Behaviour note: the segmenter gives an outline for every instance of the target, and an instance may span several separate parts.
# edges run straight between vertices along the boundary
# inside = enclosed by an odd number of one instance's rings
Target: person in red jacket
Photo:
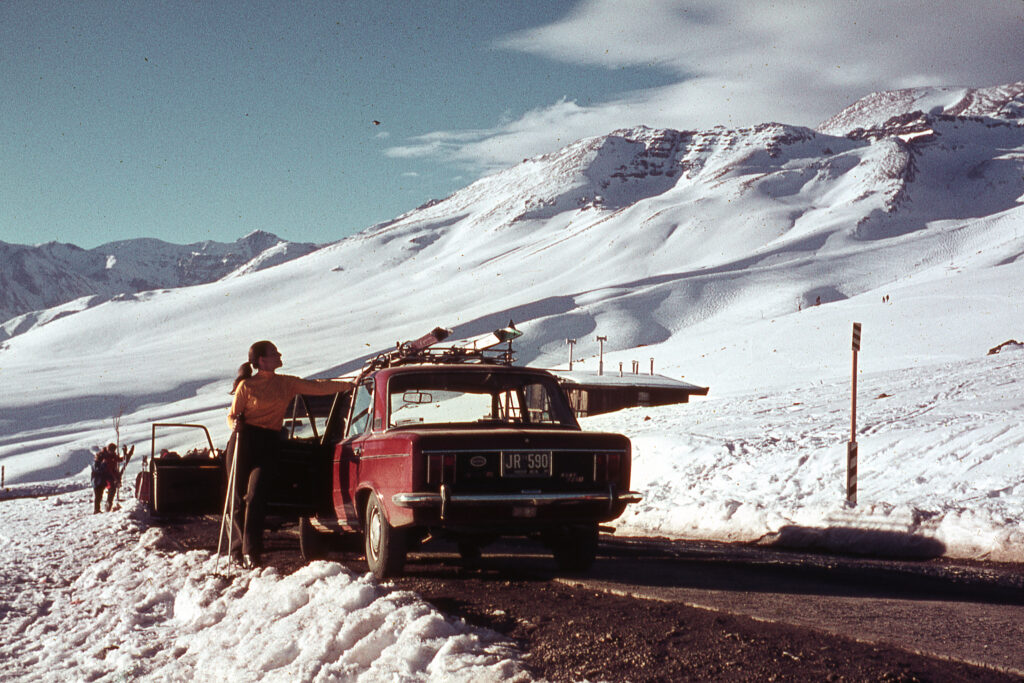
[[[112,443],[95,453],[91,471],[91,481],[94,491],[94,513],[99,513],[104,489],[107,489],[107,500],[105,510],[109,512],[112,508],[113,500],[118,481],[118,465],[121,459],[118,454],[116,445]]]
[[[233,443],[229,443],[227,465],[230,476],[233,459],[237,456],[235,475],[234,527],[235,531],[231,551],[236,557],[240,549],[242,564],[247,567],[258,566],[260,562],[268,481],[273,480],[273,473],[280,449],[281,431],[288,408],[296,395],[327,395],[351,389],[353,383],[346,380],[308,380],[275,372],[282,366],[282,356],[274,344],[268,341],[258,341],[249,348],[248,361],[240,366],[232,390],[234,397],[228,415],[228,422],[233,431]]]

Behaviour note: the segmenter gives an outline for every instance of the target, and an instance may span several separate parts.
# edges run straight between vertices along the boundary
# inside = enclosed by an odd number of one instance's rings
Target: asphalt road
[[[847,557],[791,552],[749,546],[650,539],[612,539],[602,543],[603,556],[585,576],[557,580],[595,590],[674,603],[776,623],[808,628],[866,643],[882,645],[945,660],[970,664],[1024,677],[1024,566],[935,560],[907,560]]]

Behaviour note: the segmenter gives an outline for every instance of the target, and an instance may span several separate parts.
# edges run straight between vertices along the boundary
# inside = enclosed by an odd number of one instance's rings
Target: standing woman
[[[238,441],[234,509],[235,538],[241,538],[242,564],[247,567],[259,566],[261,552],[267,490],[280,451],[281,431],[288,408],[296,394],[327,395],[351,389],[352,383],[345,380],[307,380],[291,375],[275,374],[282,365],[282,356],[274,344],[268,341],[258,341],[249,348],[248,361],[240,366],[232,391],[234,397],[228,416],[228,422],[234,433],[231,440]],[[229,473],[237,450],[229,443],[227,465]],[[233,544],[232,553],[237,555],[239,545]],[[244,499],[239,500],[239,491],[244,491]]]

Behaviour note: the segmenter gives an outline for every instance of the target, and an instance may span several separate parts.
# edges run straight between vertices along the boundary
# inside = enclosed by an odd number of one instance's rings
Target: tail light
[[[618,480],[620,471],[622,457],[622,453],[608,453],[606,455],[608,463],[607,466],[607,477],[609,481]]]
[[[612,453],[599,453],[595,454],[594,467],[594,479],[595,483],[601,483],[611,481],[618,479],[621,463],[622,453],[610,452]]]
[[[450,484],[455,482],[455,455],[450,453],[444,454],[432,454],[428,456],[427,463],[427,483],[439,485],[447,483]]]

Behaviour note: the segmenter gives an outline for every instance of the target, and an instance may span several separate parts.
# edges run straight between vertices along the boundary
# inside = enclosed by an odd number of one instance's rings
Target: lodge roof
[[[710,389],[687,382],[662,375],[651,374],[608,372],[599,375],[596,371],[565,370],[549,369],[562,383],[583,386],[606,387],[637,387],[670,389],[691,394],[706,395]]]

